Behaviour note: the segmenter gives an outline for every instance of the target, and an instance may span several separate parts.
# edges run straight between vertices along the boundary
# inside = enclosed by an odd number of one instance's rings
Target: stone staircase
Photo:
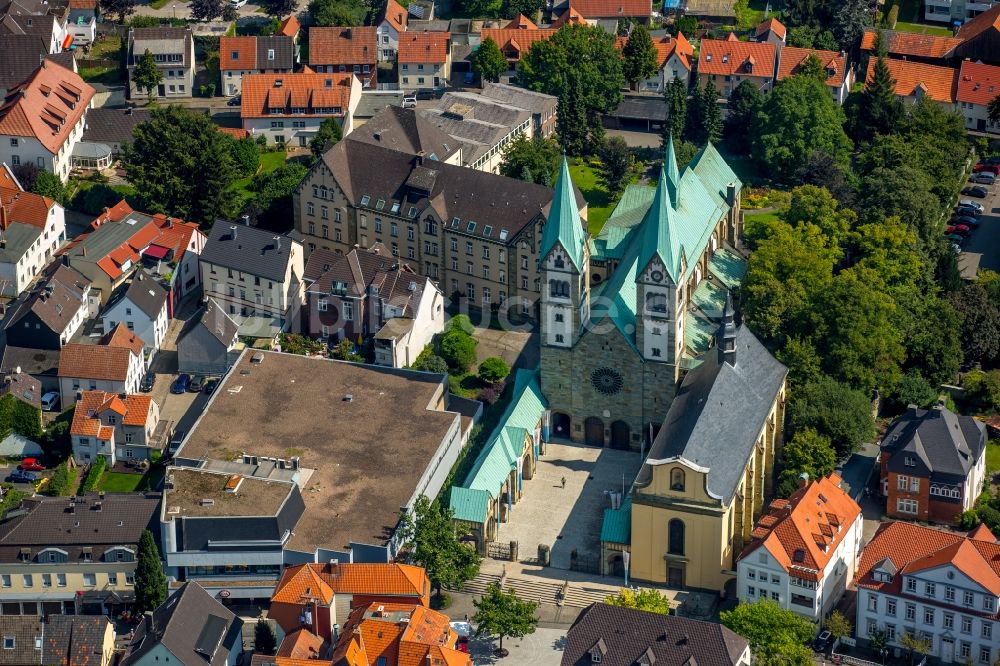
[[[493,583],[501,583],[504,589],[513,589],[519,598],[543,604],[549,604],[580,608],[584,608],[595,602],[602,601],[615,590],[593,587],[586,583],[570,582],[568,588],[564,582],[536,577],[510,576],[504,578],[501,574],[481,572],[477,577],[465,585],[463,592],[479,596],[485,593],[488,586]],[[565,590],[565,598],[561,599]]]

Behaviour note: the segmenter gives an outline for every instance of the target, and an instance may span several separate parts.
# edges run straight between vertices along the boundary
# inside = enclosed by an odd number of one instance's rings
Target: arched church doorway
[[[630,450],[630,428],[624,421],[618,420],[611,423],[611,444],[612,448],[622,450]]]
[[[532,479],[533,475],[533,463],[532,459],[530,455],[524,455],[522,462],[522,467],[521,471],[523,480],[528,480]]]
[[[585,421],[585,442],[587,445],[604,447],[604,425],[602,419],[595,417],[588,417]]]
[[[570,416],[564,413],[558,412],[552,412],[552,428],[553,436],[570,439],[571,433],[570,429],[571,423]]]

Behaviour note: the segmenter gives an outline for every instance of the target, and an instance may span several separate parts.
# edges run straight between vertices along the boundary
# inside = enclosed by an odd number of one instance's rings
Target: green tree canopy
[[[960,317],[960,333],[966,362],[989,363],[1000,354],[1000,313],[996,304],[982,284],[974,283],[966,285],[958,292],[950,296],[950,301]]]
[[[481,380],[490,384],[494,384],[503,381],[510,373],[510,368],[506,362],[500,357],[490,357],[483,360],[478,369],[478,374]]]
[[[672,611],[670,599],[655,589],[647,588],[641,588],[636,591],[631,588],[621,588],[617,594],[606,597],[604,603],[609,605],[636,609],[666,615],[670,615]]]
[[[368,12],[366,5],[360,0],[310,0],[308,7],[308,13],[312,21],[312,25],[319,27],[344,26],[352,26],[363,25]]]
[[[988,103],[988,119],[995,124],[1000,124],[1000,93]]]
[[[282,222],[287,216],[287,212],[292,208],[292,194],[304,178],[308,170],[303,164],[296,162],[286,162],[273,171],[259,174],[252,179],[251,187],[255,192],[252,205],[259,225],[270,228],[280,228]]]
[[[412,545],[411,556],[413,561],[424,568],[431,583],[440,598],[442,587],[459,588],[477,575],[481,559],[476,552],[459,541],[459,536],[450,509],[441,505],[438,500],[431,501],[425,496],[420,496],[415,503],[412,522],[404,527],[405,536]]]
[[[565,152],[574,156],[583,154],[588,144],[587,138],[589,126],[586,107],[583,97],[583,91],[579,76],[573,71],[569,71],[565,77],[569,82],[560,95],[557,108],[556,129],[559,142]]]
[[[132,80],[136,86],[137,92],[141,92],[144,88],[151,102],[156,97],[157,87],[163,80],[163,75],[156,64],[155,58],[149,49],[146,49],[136,65],[132,72]]]
[[[560,162],[560,152],[559,145],[551,138],[542,138],[539,134],[530,139],[521,134],[505,148],[502,162],[500,166],[500,173],[505,176],[551,187],[555,182]]]
[[[210,21],[218,18],[222,16],[225,8],[230,3],[224,3],[223,0],[190,0],[189,5],[191,12],[192,18],[199,21]]]
[[[903,112],[902,104],[895,94],[895,82],[888,67],[888,60],[883,56],[878,55],[871,80],[866,83],[864,93],[861,99],[858,132],[863,138],[878,134],[889,134],[894,130]]]
[[[136,607],[139,612],[151,611],[156,609],[167,599],[167,584],[166,577],[163,571],[160,554],[152,535],[149,529],[143,531],[138,548],[134,590]]]
[[[834,471],[837,461],[836,452],[829,438],[818,433],[813,428],[805,428],[797,432],[785,446],[782,453],[781,465],[782,469],[776,494],[781,497],[787,497],[799,487],[799,479],[802,474],[807,474],[809,479],[817,479],[825,476]]]
[[[488,37],[481,42],[481,44],[472,57],[472,68],[482,81],[498,82],[502,74],[510,68],[506,57],[492,38]]]
[[[600,151],[600,158],[599,179],[609,193],[616,195],[623,190],[628,183],[634,158],[624,138],[620,136],[613,136],[605,139]]]
[[[640,24],[634,27],[623,48],[623,73],[626,81],[635,87],[639,82],[652,77],[659,69],[658,54],[646,26]]]
[[[472,619],[476,627],[477,635],[490,637],[499,636],[499,649],[503,651],[502,642],[505,637],[519,638],[534,632],[538,622],[535,614],[538,604],[534,602],[521,600],[512,589],[505,593],[497,583],[491,583],[482,598],[472,601],[477,610]]]
[[[310,150],[314,159],[320,159],[325,152],[337,144],[342,138],[342,128],[338,119],[334,117],[329,117],[324,120],[310,144]]]
[[[465,372],[476,360],[476,354],[477,340],[472,336],[466,333],[458,327],[448,330],[441,339],[440,346],[441,355],[452,369],[456,372]]]
[[[721,623],[747,640],[758,662],[773,666],[808,666],[812,663],[811,652],[805,644],[813,637],[814,627],[810,622],[793,611],[783,609],[775,602],[768,600],[760,600],[753,603],[741,603],[734,609],[720,613]]]
[[[101,0],[100,7],[102,14],[114,16],[117,23],[123,23],[127,17],[135,12],[136,0]]]
[[[678,141],[682,139],[687,122],[687,111],[688,87],[686,83],[678,77],[672,77],[665,87],[664,96],[667,107],[667,121],[664,125],[661,144],[665,147],[667,143],[671,138]]]
[[[269,655],[273,655],[277,647],[277,638],[273,628],[265,617],[262,614],[258,619],[254,629],[254,652],[258,654]]]
[[[731,94],[728,103],[728,111],[724,126],[724,134],[727,144],[732,151],[738,154],[748,154],[751,147],[751,128],[756,114],[763,103],[764,97],[757,85],[747,78],[738,84]]]
[[[789,429],[794,433],[811,428],[818,434],[829,438],[840,458],[857,450],[863,442],[874,441],[875,429],[870,395],[825,376],[796,388],[789,405]]]
[[[260,148],[252,138],[247,137],[237,140],[230,137],[231,141],[229,145],[232,158],[237,175],[244,178],[255,176],[260,164]]]
[[[61,179],[56,175],[51,172],[43,170],[39,170],[33,184],[30,189],[33,193],[53,199],[61,204],[65,203],[66,193],[66,188]]]

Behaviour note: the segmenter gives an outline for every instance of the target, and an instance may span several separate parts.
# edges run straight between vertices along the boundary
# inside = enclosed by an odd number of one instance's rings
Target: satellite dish
[[[17,366],[15,369],[15,373],[19,375],[22,371],[20,366]]]

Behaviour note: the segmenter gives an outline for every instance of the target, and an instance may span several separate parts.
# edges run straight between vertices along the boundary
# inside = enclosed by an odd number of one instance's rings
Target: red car
[[[42,471],[46,469],[43,465],[40,464],[37,458],[25,458],[18,467],[25,471]]]
[[[970,234],[970,230],[968,226],[964,225],[956,225],[952,226],[946,226],[946,235],[957,234],[966,237]]]
[[[974,173],[980,173],[984,172],[988,173],[992,173],[995,175],[1000,175],[1000,165],[996,164],[987,164],[982,162],[976,164],[974,168]]]

